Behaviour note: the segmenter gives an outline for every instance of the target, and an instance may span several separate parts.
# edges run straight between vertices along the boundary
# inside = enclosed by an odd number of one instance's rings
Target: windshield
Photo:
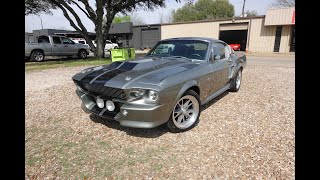
[[[149,52],[148,52],[146,56],[168,57],[176,57],[194,59],[201,60],[205,60],[206,58],[206,54],[208,47],[209,43],[204,41],[198,40],[169,40],[165,41],[161,41],[157,43],[153,49]]]

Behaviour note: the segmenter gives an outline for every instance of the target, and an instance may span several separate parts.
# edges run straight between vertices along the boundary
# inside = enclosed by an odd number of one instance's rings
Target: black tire
[[[182,96],[178,101],[173,108],[170,118],[167,123],[168,130],[173,133],[178,133],[187,131],[195,127],[199,123],[199,119],[201,111],[201,102],[199,98],[199,96],[196,92],[192,90],[188,90],[187,92],[182,95]],[[187,123],[191,124],[187,126],[182,128],[176,125],[178,122],[174,120],[174,114],[180,114],[176,112],[174,112],[176,109],[178,104],[182,99],[182,104],[185,97],[192,97],[190,96],[194,97],[198,105],[193,106],[193,109],[196,109],[196,106],[198,106],[198,114],[192,114],[190,118],[190,114],[188,115],[190,119],[189,119],[190,123],[188,122],[187,121],[189,120],[186,120],[186,124],[189,124]],[[183,119],[185,119],[185,114],[184,116],[181,112],[180,115],[175,116],[178,117],[175,119],[179,119],[181,115],[183,115]],[[188,110],[188,108],[187,108],[185,112],[189,111]],[[193,119],[192,121],[191,119],[192,117]]]
[[[31,54],[31,60],[33,61],[42,62],[43,61],[45,56],[43,52],[44,51],[38,50],[34,50]]]
[[[238,92],[241,86],[242,76],[242,69],[240,68],[237,72],[237,73],[234,79],[232,79],[231,84],[231,86],[229,90],[231,92]],[[240,75],[240,83],[241,84],[237,85],[237,80],[239,77]]]
[[[86,50],[80,49],[82,50],[79,50],[78,54],[78,58],[82,59],[86,59],[87,58],[87,54]]]

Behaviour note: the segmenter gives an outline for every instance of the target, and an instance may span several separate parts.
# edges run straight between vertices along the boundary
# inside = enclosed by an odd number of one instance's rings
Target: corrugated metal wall
[[[206,22],[192,23],[172,24],[166,24],[162,25],[161,34],[161,39],[164,39],[178,37],[207,37],[219,39],[219,30],[220,24],[224,24],[249,22],[249,19],[245,19],[243,20],[237,20],[234,22],[230,21],[232,20],[224,21]]]
[[[201,23],[198,23],[182,24],[162,25],[161,30],[161,39],[165,39],[179,37],[205,37],[218,38],[219,32],[219,25],[218,23],[210,22],[205,22]]]
[[[290,48],[290,44],[291,30],[291,26],[283,26],[282,30],[281,39],[280,48],[280,52],[289,52]]]
[[[260,19],[252,19],[250,27],[249,44],[248,50],[252,52],[273,52],[274,44],[275,40],[276,26],[270,26],[268,27],[264,26],[264,19],[262,18]]]
[[[288,8],[272,9],[268,9],[266,13],[265,24],[263,24],[267,26],[270,25],[289,25],[293,24],[292,19],[292,18],[294,11],[295,8],[291,7],[293,8]]]
[[[231,20],[227,21],[206,22],[192,23],[170,24],[163,24],[161,28],[161,39],[173,38],[178,37],[207,37],[219,39],[219,30],[220,24],[233,23]],[[249,45],[248,50],[252,52],[273,52],[274,44],[275,40],[276,26],[265,26],[265,20],[262,16],[261,18],[251,18],[251,25],[249,25],[250,30],[247,32],[249,33],[248,37]],[[290,40],[291,26],[283,26],[282,34],[281,35],[280,52],[289,52],[290,47],[289,44]],[[236,20],[234,23],[250,22],[250,19],[245,19],[243,20]]]

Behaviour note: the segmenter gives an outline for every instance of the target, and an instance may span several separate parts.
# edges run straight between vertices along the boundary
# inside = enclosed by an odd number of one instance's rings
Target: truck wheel
[[[79,50],[78,55],[79,58],[83,59],[87,58],[87,54],[86,50]]]
[[[43,51],[39,50],[36,50],[32,52],[31,56],[31,60],[34,61],[40,62],[44,60],[44,55]]]
[[[237,72],[237,73],[236,77],[232,80],[230,89],[228,90],[232,92],[237,92],[239,91],[242,79],[242,69],[240,68]]]
[[[201,105],[200,101],[199,96],[195,91],[191,90],[189,90],[180,98],[174,107],[170,118],[168,122],[167,121],[167,126],[170,132],[175,133],[183,132],[191,129],[197,125],[199,121],[199,118],[201,110]]]

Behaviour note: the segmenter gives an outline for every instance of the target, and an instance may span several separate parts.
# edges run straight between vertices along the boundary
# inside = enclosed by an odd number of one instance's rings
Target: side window
[[[70,39],[63,37],[61,37],[63,44],[73,44],[73,40],[72,42]]]
[[[231,53],[231,49],[229,45],[225,45],[225,58],[229,58]]]
[[[219,55],[220,57],[220,59],[224,59],[226,57],[225,52],[226,54],[225,50],[225,46],[223,44],[219,43],[215,43],[213,44],[213,48],[214,56],[215,56]]]
[[[49,38],[48,36],[39,36],[38,41],[38,43],[50,43]]]
[[[52,37],[54,45],[55,44],[61,44],[61,42],[60,37]]]

